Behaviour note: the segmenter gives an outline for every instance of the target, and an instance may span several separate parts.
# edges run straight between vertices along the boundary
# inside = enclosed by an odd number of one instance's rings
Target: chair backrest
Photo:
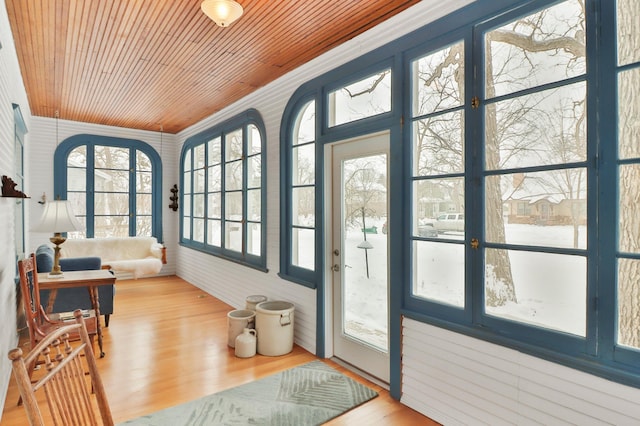
[[[79,309],[74,312],[76,322],[59,328],[49,334],[25,356],[20,348],[9,351],[9,357],[30,425],[44,425],[44,419],[51,418],[55,425],[106,425],[110,426],[114,424],[106,396],[105,390],[99,374],[82,313]],[[28,371],[28,366],[36,362],[39,358],[43,358],[46,371],[38,380],[32,383]],[[80,333],[80,340],[72,343],[69,336]],[[44,398],[37,398],[36,392],[44,392]],[[95,394],[95,402],[91,396],[92,390]],[[40,409],[46,405],[49,412]],[[88,379],[85,373],[85,367],[88,372]],[[96,414],[95,404],[99,410]]]
[[[45,335],[39,330],[44,321],[43,312],[41,307],[39,286],[38,281],[38,274],[35,255],[32,253],[28,258],[18,261],[18,266],[21,290],[26,321],[29,329],[31,349],[33,348],[38,340]]]

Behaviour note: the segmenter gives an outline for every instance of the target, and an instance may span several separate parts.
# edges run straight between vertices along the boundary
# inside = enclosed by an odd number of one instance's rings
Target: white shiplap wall
[[[295,304],[295,342],[310,351],[315,353],[316,341],[316,291],[280,279],[277,275],[279,268],[279,162],[280,124],[286,103],[297,88],[304,83],[338,66],[356,58],[472,1],[466,0],[456,0],[447,2],[424,1],[383,23],[364,34],[340,46],[291,72],[232,105],[178,134],[181,145],[187,138],[251,108],[258,109],[265,123],[267,142],[267,251],[268,273],[259,272],[182,247],[178,251],[178,275],[237,308],[243,307],[247,295],[262,294],[274,299],[290,301]]]
[[[7,355],[8,351],[16,346],[18,341],[16,319],[16,295],[14,282],[15,272],[15,243],[14,214],[17,198],[0,198],[0,421],[5,400],[7,388],[10,380],[11,368]],[[19,70],[5,5],[3,0],[0,3],[0,43],[2,47],[0,51],[0,175],[6,175],[16,179],[14,140],[14,122],[13,103],[20,105],[22,113],[28,128],[30,116],[26,95]],[[26,209],[29,207],[29,200],[25,200]]]
[[[402,403],[446,425],[521,425],[532,424],[555,425],[640,425],[640,390],[610,381],[490,343],[405,318],[403,322],[403,358]]]

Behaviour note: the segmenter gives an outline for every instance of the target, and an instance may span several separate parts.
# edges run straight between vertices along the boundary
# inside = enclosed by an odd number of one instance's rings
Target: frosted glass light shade
[[[243,13],[243,9],[240,4],[232,0],[204,0],[201,4],[201,8],[204,13],[218,25],[222,27],[227,27],[239,18],[240,18]]]
[[[57,200],[53,201],[47,201],[39,224],[31,231],[38,232],[51,232],[55,233],[79,231],[82,230],[82,226],[78,221],[73,213],[70,205],[67,200]]]

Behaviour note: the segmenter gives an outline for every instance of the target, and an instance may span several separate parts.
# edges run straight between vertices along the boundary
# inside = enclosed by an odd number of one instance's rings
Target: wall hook
[[[169,198],[172,202],[169,206],[173,211],[177,211],[179,206],[178,203],[178,189],[177,184],[172,185],[174,186],[170,190],[172,194],[173,195]]]

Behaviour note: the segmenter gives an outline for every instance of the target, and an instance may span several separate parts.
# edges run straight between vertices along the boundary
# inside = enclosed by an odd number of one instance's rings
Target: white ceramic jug
[[[242,358],[248,358],[254,356],[256,353],[256,330],[254,329],[244,328],[243,333],[237,336],[235,342],[235,356]]]

